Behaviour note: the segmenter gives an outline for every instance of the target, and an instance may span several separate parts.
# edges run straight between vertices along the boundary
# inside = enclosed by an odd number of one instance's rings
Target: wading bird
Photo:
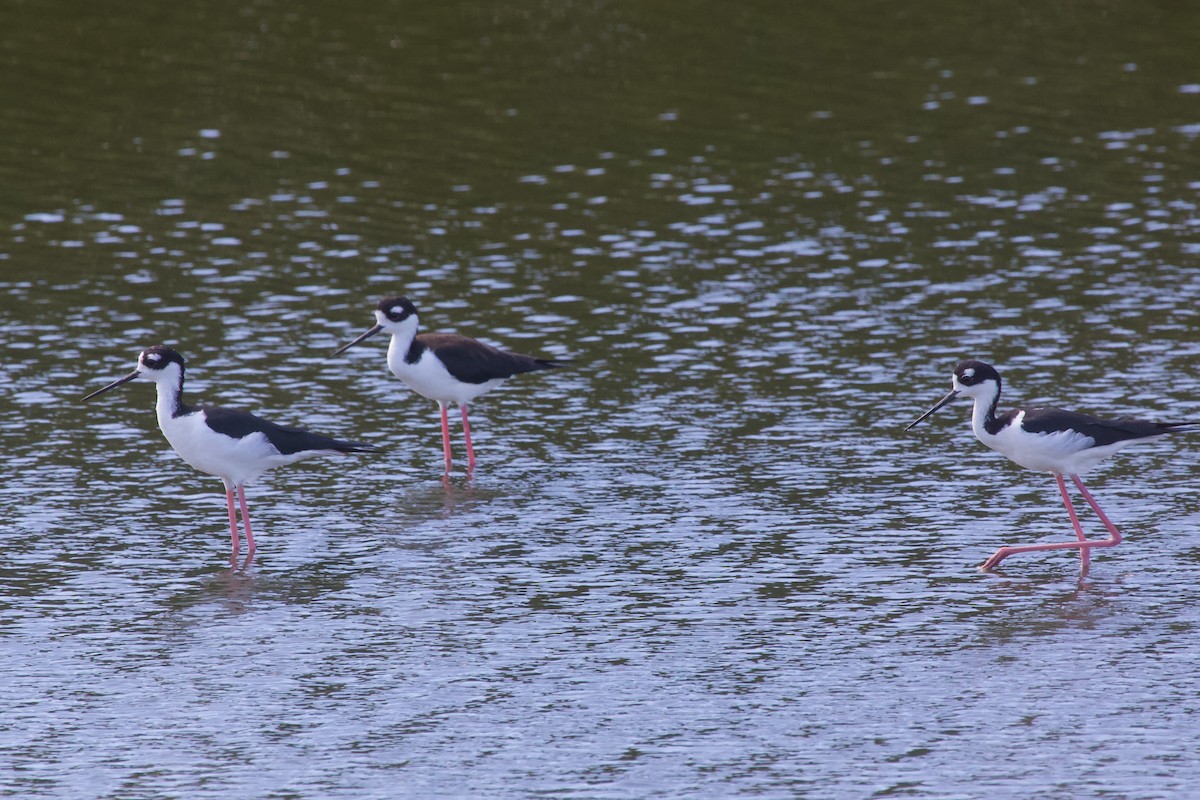
[[[235,563],[239,550],[239,536],[234,501],[236,491],[247,542],[247,565],[254,554],[255,547],[243,485],[270,469],[321,455],[378,451],[374,446],[336,439],[299,429],[286,428],[243,411],[207,406],[188,406],[182,399],[185,365],[181,355],[170,347],[152,345],[139,355],[136,368],[129,374],[85,396],[84,402],[138,378],[151,379],[157,386],[156,410],[159,426],[167,441],[184,461],[199,471],[222,478],[225,486],[232,541],[231,562]]]
[[[538,358],[505,351],[465,336],[447,333],[418,333],[418,313],[414,305],[406,296],[382,299],[374,312],[376,324],[333,353],[337,355],[382,331],[392,336],[387,355],[387,362],[393,374],[418,394],[438,403],[440,408],[445,468],[447,475],[451,468],[451,453],[447,406],[454,402],[460,406],[468,459],[468,471],[474,470],[475,460],[468,418],[468,403],[518,374],[565,366],[563,361]]]
[[[1081,574],[1087,573],[1091,548],[1116,546],[1122,539],[1121,533],[1097,503],[1080,479],[1081,475],[1126,446],[1188,427],[1200,425],[1200,421],[1160,423],[1130,418],[1104,419],[1052,407],[1018,408],[997,415],[996,411],[1001,391],[1001,377],[991,365],[977,360],[963,360],[955,366],[952,375],[952,391],[905,429],[909,430],[960,395],[973,399],[972,430],[979,441],[1025,468],[1053,473],[1077,537],[1077,541],[1000,547],[979,569],[992,570],[1007,557],[1018,553],[1059,549],[1078,549],[1081,557]],[[1064,476],[1069,477],[1109,532],[1109,539],[1089,540],[1085,536],[1065,485]]]

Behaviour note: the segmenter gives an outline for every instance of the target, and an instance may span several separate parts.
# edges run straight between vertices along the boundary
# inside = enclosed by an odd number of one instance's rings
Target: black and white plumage
[[[236,559],[240,547],[233,500],[235,489],[240,502],[249,555],[253,554],[255,547],[245,500],[244,485],[270,469],[322,455],[377,451],[375,446],[337,439],[301,429],[287,428],[244,411],[208,406],[189,406],[182,399],[186,363],[178,352],[166,346],[152,346],[139,355],[136,367],[131,373],[85,396],[84,402],[138,378],[151,379],[157,386],[156,412],[160,429],[171,446],[184,461],[199,471],[222,478],[225,485],[232,537],[232,558]]]
[[[952,391],[908,426],[909,430],[960,395],[973,398],[972,429],[978,440],[1021,466],[1054,474],[1077,535],[1077,542],[1003,547],[981,566],[989,570],[1014,553],[1040,550],[1076,548],[1080,549],[1083,571],[1087,570],[1090,548],[1116,546],[1121,540],[1121,534],[1099,507],[1080,479],[1081,475],[1120,450],[1135,443],[1199,425],[1200,421],[1153,422],[1132,418],[1106,419],[1053,407],[1020,408],[997,414],[1002,383],[999,373],[989,364],[976,360],[963,360],[955,366],[952,375]],[[1065,487],[1063,476],[1069,476],[1109,531],[1110,539],[1086,540]]]
[[[447,411],[449,404],[454,403],[460,405],[468,454],[468,469],[474,469],[475,460],[467,412],[468,404],[477,397],[497,387],[515,375],[564,366],[562,361],[534,357],[506,351],[462,335],[445,333],[418,333],[418,314],[415,305],[405,296],[380,300],[374,313],[376,324],[333,353],[337,355],[381,332],[388,332],[392,336],[387,355],[387,362],[394,375],[417,393],[438,403],[441,413],[445,467],[447,474],[452,468]]]

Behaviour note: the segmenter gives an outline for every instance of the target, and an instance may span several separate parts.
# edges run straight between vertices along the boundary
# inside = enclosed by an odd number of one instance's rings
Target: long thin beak
[[[930,416],[935,412],[958,396],[959,390],[951,390],[948,394],[930,409],[923,414],[906,427],[904,431],[908,431]]]
[[[86,401],[105,393],[117,387],[133,380],[140,375],[140,371],[134,370],[133,372],[89,394],[82,398],[82,401]]]
[[[333,355],[337,355],[358,344],[370,337],[378,333],[383,329],[382,325],[376,324],[367,330],[355,339],[347,344],[344,345],[334,352]]]

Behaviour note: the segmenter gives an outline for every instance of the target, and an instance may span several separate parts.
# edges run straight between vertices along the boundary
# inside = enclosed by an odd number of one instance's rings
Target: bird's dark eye
[[[403,304],[397,303],[386,310],[385,313],[389,320],[396,322],[406,319],[410,314],[410,309]]]

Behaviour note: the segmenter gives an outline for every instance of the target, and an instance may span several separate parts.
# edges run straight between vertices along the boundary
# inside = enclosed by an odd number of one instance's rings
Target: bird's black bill
[[[133,372],[83,397],[81,401],[86,401],[105,393],[117,387],[133,380],[141,373],[135,369]]]
[[[908,431],[930,416],[939,409],[954,399],[959,394],[959,390],[953,390],[949,393],[930,409],[923,414],[906,427],[904,431]]]
[[[381,325],[376,324],[352,341],[344,345],[334,352],[333,355],[337,355],[358,344],[370,337],[378,333],[383,329]]]

